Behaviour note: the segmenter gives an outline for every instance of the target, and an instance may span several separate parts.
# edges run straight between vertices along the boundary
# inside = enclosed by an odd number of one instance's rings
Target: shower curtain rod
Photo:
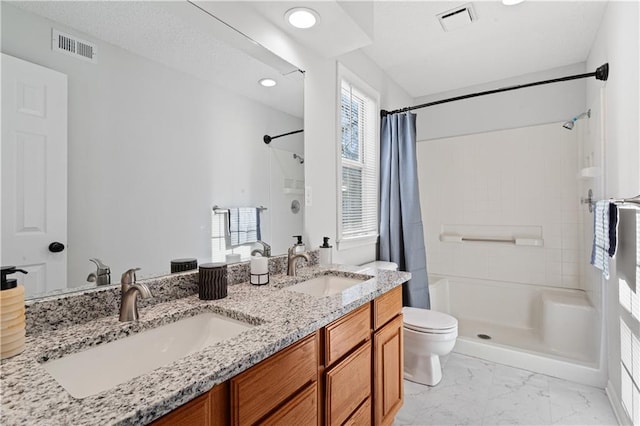
[[[595,72],[574,75],[558,78],[519,85],[510,86],[486,91],[469,94],[431,102],[409,107],[398,109],[391,111],[381,110],[381,117],[385,117],[386,115],[411,111],[417,109],[433,106],[450,102],[462,100],[492,94],[535,86],[572,80],[585,78],[594,77],[598,80],[606,81],[608,79],[609,69],[609,64],[606,63],[597,68]]]
[[[299,129],[301,130],[298,130],[282,134],[274,136],[264,135],[263,140],[265,144],[269,144],[273,139],[279,138],[281,137],[290,135],[300,133],[304,131],[304,129]]]

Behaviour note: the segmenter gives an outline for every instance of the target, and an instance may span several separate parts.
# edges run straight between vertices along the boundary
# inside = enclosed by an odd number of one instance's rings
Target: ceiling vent
[[[71,35],[59,31],[55,29],[52,29],[52,50],[56,51],[87,61],[94,63],[97,63],[97,48],[95,44]]]
[[[436,15],[444,31],[452,31],[461,28],[470,24],[478,19],[472,4],[469,3]]]

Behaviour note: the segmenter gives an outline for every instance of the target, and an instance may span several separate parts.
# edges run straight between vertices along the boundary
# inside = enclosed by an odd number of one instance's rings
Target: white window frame
[[[379,143],[380,121],[379,111],[380,109],[380,97],[379,92],[365,82],[355,74],[338,62],[337,71],[336,116],[336,165],[337,185],[336,189],[337,195],[337,249],[342,250],[367,245],[371,245],[377,242],[379,234]],[[374,102],[374,118],[371,124],[373,127],[373,142],[376,155],[375,168],[375,201],[374,206],[375,210],[376,224],[375,231],[355,236],[344,236],[342,222],[342,187],[343,183],[342,174],[342,166],[343,162],[342,155],[341,114],[342,98],[341,96],[343,79]],[[343,160],[348,163],[351,160]]]

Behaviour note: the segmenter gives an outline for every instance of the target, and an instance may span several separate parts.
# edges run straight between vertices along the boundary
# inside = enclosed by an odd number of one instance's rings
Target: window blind
[[[377,115],[377,106],[375,101],[347,80],[341,80],[341,133],[340,142],[341,156],[338,191],[340,199],[341,212],[339,220],[339,239],[377,235],[378,229],[378,212],[377,203],[378,195],[377,168],[378,160],[376,135]]]

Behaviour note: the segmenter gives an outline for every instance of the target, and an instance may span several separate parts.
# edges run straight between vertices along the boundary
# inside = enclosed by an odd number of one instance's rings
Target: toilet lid
[[[402,311],[404,315],[404,326],[410,329],[435,333],[445,333],[456,329],[458,324],[457,319],[447,314],[435,311],[425,309],[409,307],[404,307]]]

